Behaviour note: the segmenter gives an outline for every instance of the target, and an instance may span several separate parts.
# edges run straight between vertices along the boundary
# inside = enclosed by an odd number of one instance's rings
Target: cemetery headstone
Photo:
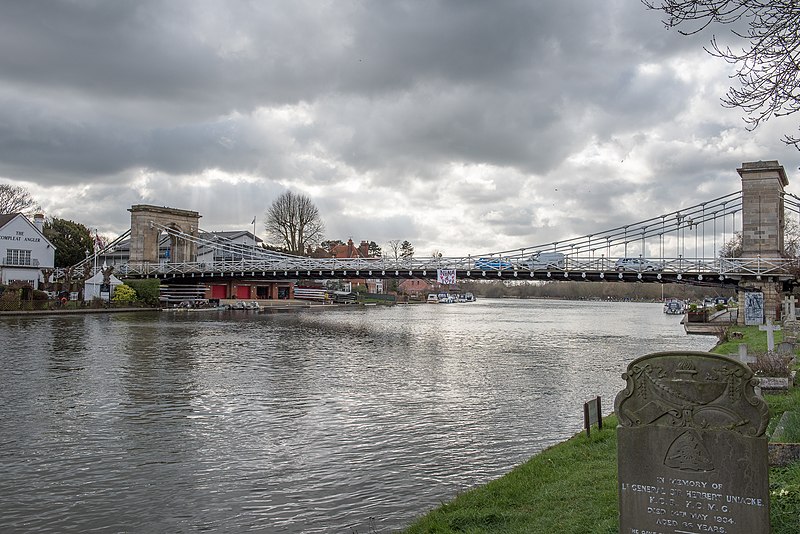
[[[615,398],[615,410],[618,417],[618,479],[620,532],[626,534],[658,533],[663,534],[681,533],[758,534],[770,532],[767,440],[765,433],[769,417],[767,405],[754,389],[757,382],[748,366],[727,357],[704,352],[665,352],[647,355],[630,363],[623,377],[628,385]]]
[[[776,355],[783,357],[793,357],[795,350],[795,344],[790,342],[784,341],[776,345]]]
[[[769,352],[774,352],[775,348],[774,332],[781,330],[781,327],[777,325],[773,325],[771,319],[767,319],[766,324],[758,326],[760,331],[766,331],[767,335],[767,347]]]
[[[783,316],[786,321],[796,321],[796,308],[797,298],[792,295],[786,295],[783,300]]]
[[[751,363],[755,363],[757,360],[756,356],[748,355],[747,344],[741,342],[738,346],[738,362],[746,364]]]
[[[795,320],[785,320],[783,324],[783,337],[785,342],[797,343],[798,331],[800,324]]]

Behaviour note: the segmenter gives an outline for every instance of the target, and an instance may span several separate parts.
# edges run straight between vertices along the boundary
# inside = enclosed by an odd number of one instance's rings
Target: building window
[[[7,249],[6,264],[10,265],[31,266],[31,251],[29,250]]]

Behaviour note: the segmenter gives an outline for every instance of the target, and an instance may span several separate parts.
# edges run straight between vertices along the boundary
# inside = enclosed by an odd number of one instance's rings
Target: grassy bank
[[[591,437],[581,433],[536,455],[501,478],[462,494],[417,520],[404,532],[409,533],[576,533],[618,533],[616,435],[616,418],[612,415],[605,418],[603,431],[593,431]],[[800,530],[800,462],[786,468],[770,468],[771,524],[773,534],[797,534]],[[714,352],[725,354],[738,352],[738,343],[746,342],[753,352],[766,349],[766,334],[755,327],[744,328],[745,337],[717,347]],[[787,394],[765,396],[770,408],[771,418],[777,418],[785,411],[800,411],[800,389],[796,388]]]

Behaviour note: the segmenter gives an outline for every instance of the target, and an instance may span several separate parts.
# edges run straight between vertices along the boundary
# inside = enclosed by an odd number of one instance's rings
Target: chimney
[[[369,256],[369,245],[367,241],[362,240],[360,244],[359,249],[360,256],[365,258]]]
[[[34,226],[35,226],[39,233],[43,233],[44,215],[42,214],[35,214],[33,217]]]

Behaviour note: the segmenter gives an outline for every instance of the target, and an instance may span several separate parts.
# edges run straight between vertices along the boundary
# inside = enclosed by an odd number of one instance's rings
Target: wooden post
[[[592,424],[597,423],[599,431],[602,429],[601,400],[600,396],[597,396],[596,398],[588,402],[584,403],[584,424],[588,438],[590,435],[590,428]]]

